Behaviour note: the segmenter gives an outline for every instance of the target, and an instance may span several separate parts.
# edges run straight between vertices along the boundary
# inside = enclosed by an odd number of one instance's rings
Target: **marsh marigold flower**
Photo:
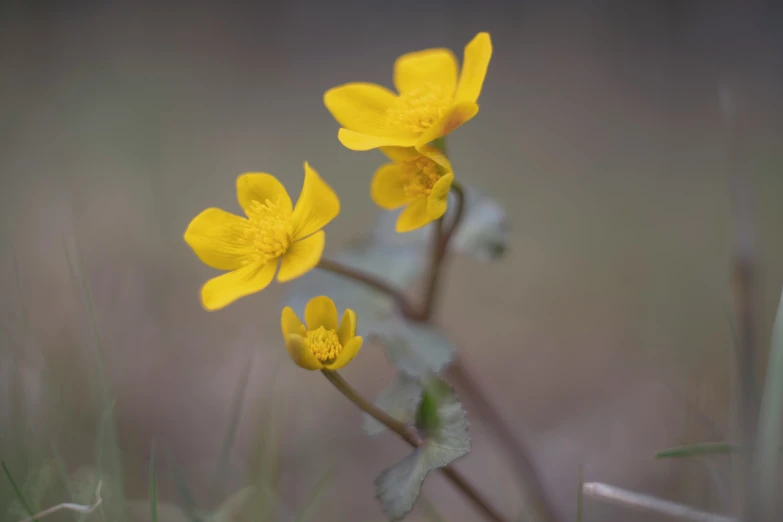
[[[305,310],[305,326],[290,307],[285,307],[282,312],[281,321],[282,332],[289,355],[297,365],[309,370],[337,370],[343,367],[356,356],[362,346],[363,338],[356,335],[357,319],[353,310],[346,309],[338,325],[338,313],[335,304],[329,297],[320,296],[312,298],[307,304]]]
[[[203,287],[201,293],[203,305],[209,310],[219,309],[242,297],[262,290],[270,284],[276,273],[278,282],[286,282],[304,274],[319,263],[325,244],[325,234],[321,229],[339,214],[340,204],[336,194],[306,162],[303,187],[295,208],[285,188],[274,176],[264,173],[247,173],[237,177],[237,201],[247,217],[241,217],[217,208],[206,209],[192,220],[183,237],[203,262],[214,268],[229,272],[209,280]]]
[[[411,147],[381,147],[380,150],[393,161],[381,166],[376,172],[371,185],[371,196],[374,202],[383,209],[391,210],[406,206],[399,215],[396,225],[396,232],[407,232],[421,227],[443,216],[447,208],[448,196],[454,177],[450,162],[440,150],[430,146],[425,146],[420,153]]]
[[[399,94],[373,83],[350,83],[331,89],[324,94],[324,104],[342,127],[337,136],[345,147],[354,150],[369,150],[384,146],[421,147],[449,133],[475,116],[478,111],[477,101],[481,91],[492,52],[491,40],[488,33],[479,33],[465,48],[461,72],[459,73],[456,59],[450,50],[441,48],[413,52],[400,56],[394,64],[394,84]]]

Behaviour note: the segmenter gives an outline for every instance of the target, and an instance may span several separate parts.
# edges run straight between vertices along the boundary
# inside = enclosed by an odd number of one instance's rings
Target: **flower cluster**
[[[454,173],[443,146],[445,136],[474,117],[478,111],[478,101],[492,52],[490,34],[480,32],[465,48],[461,71],[453,53],[446,49],[431,49],[408,53],[399,57],[394,64],[394,83],[397,93],[378,85],[367,83],[349,83],[328,90],[324,95],[324,104],[340,126],[337,139],[348,149],[360,151],[378,149],[391,160],[377,169],[370,185],[371,198],[381,209],[392,210],[403,207],[396,224],[397,232],[412,231],[440,218],[446,213],[449,193],[454,183]],[[295,279],[319,265],[325,244],[324,227],[340,213],[340,201],[335,191],[305,162],[304,183],[295,207],[284,186],[270,173],[245,173],[236,182],[238,202],[245,216],[239,216],[217,208],[208,208],[193,218],[183,237],[203,263],[226,273],[208,280],[201,290],[201,301],[206,310],[218,310],[247,295],[263,290],[275,279],[282,283]],[[356,336],[356,313],[346,309],[339,325],[336,306],[329,297],[319,296],[309,302],[305,311],[305,326],[288,306],[282,312],[281,324],[286,346],[295,363],[308,370],[337,370],[349,362],[361,348],[362,338]]]

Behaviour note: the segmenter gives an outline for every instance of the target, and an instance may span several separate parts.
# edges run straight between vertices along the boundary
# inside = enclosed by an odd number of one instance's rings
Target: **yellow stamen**
[[[417,134],[423,133],[443,117],[451,103],[451,96],[446,94],[436,86],[429,85],[425,87],[416,89],[400,94],[395,105],[388,109],[389,120],[391,125]]]
[[[425,157],[420,157],[414,160],[406,161],[400,163],[400,173],[401,179],[405,193],[410,197],[426,197],[430,195],[435,184],[442,176],[441,168],[437,163],[430,159]]]
[[[322,326],[315,330],[308,331],[306,335],[309,346],[312,352],[321,363],[328,364],[333,362],[342,350],[336,331],[332,329],[328,330]]]
[[[245,237],[255,248],[256,252],[244,263],[257,262],[265,263],[278,258],[286,253],[292,242],[292,232],[293,228],[290,213],[283,209],[279,200],[274,203],[268,199],[263,203],[254,200],[247,211],[249,224],[245,231]]]

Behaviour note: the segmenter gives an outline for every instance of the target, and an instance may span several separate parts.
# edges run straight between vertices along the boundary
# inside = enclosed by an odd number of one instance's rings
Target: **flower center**
[[[434,161],[425,157],[421,157],[414,160],[406,161],[400,163],[400,174],[405,194],[410,197],[426,197],[430,195],[435,184],[442,177],[441,167]]]
[[[340,353],[342,349],[336,331],[332,329],[328,330],[322,326],[315,330],[307,331],[306,335],[311,351],[320,362],[328,364],[334,361]]]
[[[419,88],[400,94],[395,105],[388,109],[388,114],[391,125],[418,134],[423,133],[444,116],[451,103],[451,99],[441,88],[431,85]]]
[[[245,232],[245,237],[256,250],[245,263],[256,262],[265,263],[278,258],[286,253],[292,242],[292,232],[293,228],[290,213],[283,209],[279,199],[274,203],[267,199],[263,204],[257,201],[253,201],[250,208],[246,211],[248,215],[249,225]]]

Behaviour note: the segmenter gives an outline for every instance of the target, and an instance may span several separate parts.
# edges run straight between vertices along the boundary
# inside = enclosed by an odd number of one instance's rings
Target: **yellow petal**
[[[433,220],[429,215],[428,210],[428,199],[423,198],[417,198],[405,208],[401,212],[396,223],[396,231],[399,233],[408,232],[420,228]]]
[[[365,151],[385,146],[389,146],[412,147],[417,143],[419,138],[413,135],[387,136],[379,136],[357,132],[343,128],[338,131],[338,139],[347,149],[358,151]]]
[[[397,96],[391,91],[381,86],[370,83],[351,83],[329,89],[324,95],[324,102],[326,107],[342,127],[360,133],[376,136],[394,136],[403,135],[401,130],[392,128],[388,125],[388,111],[397,101]]]
[[[380,148],[380,151],[390,159],[395,162],[411,161],[417,159],[420,154],[416,149],[412,147],[385,146]]]
[[[453,174],[449,173],[440,178],[436,183],[427,199],[427,212],[431,220],[437,220],[444,215],[447,209],[448,201],[448,195],[454,178]]]
[[[439,94],[450,98],[454,94],[457,83],[457,61],[453,53],[447,49],[437,48],[408,53],[399,57],[394,63],[394,84],[400,94],[417,90],[437,90]]]
[[[344,346],[335,360],[332,364],[327,366],[326,369],[331,370],[339,370],[349,363],[358,353],[361,348],[363,342],[363,338],[359,336],[360,337],[354,337],[348,344]]]
[[[447,174],[453,171],[452,165],[445,154],[439,149],[430,145],[424,145],[419,148],[418,153],[423,154],[440,165]],[[411,151],[416,149],[407,149]]]
[[[478,99],[482,89],[487,70],[492,54],[492,45],[490,36],[487,32],[483,32],[476,35],[472,41],[465,47],[462,68],[455,96],[455,103],[475,103]]]
[[[303,335],[307,332],[303,324],[299,319],[291,307],[285,307],[282,312],[281,317],[281,326],[284,339],[289,335],[294,334]]]
[[[446,136],[454,130],[474,117],[478,111],[478,105],[474,103],[462,103],[451,107],[448,112],[422,135],[416,145],[417,150],[421,150],[424,145],[428,144],[438,138]]]
[[[283,283],[287,282],[300,276],[317,266],[321,258],[325,244],[325,232],[319,231],[307,238],[294,242],[281,259],[281,263],[280,270],[277,277],[278,282]]]
[[[397,164],[393,163],[389,163],[381,166],[375,173],[371,185],[371,197],[376,204],[382,208],[388,210],[392,210],[400,207],[409,201],[409,197],[406,195],[402,181],[401,167]]]
[[[293,228],[293,240],[297,241],[306,237],[321,229],[340,213],[340,203],[336,194],[330,186],[305,162],[304,166],[305,172],[305,177],[302,190],[293,212],[292,218]]]
[[[277,260],[261,265],[251,264],[209,280],[202,288],[201,294],[204,307],[208,310],[216,310],[224,307],[236,300],[247,295],[263,290],[272,282],[277,266]]]
[[[251,206],[252,201],[256,201],[263,204],[268,200],[275,204],[280,204],[283,211],[290,215],[292,208],[292,202],[285,188],[275,177],[270,174],[264,173],[245,173],[237,178],[237,193],[238,201],[240,205],[246,213]]]
[[[342,346],[346,346],[356,335],[357,319],[355,312],[350,309],[346,309],[344,313],[338,329],[338,340]]]
[[[209,266],[221,270],[233,270],[243,266],[243,261],[254,251],[244,235],[249,222],[245,219],[217,208],[209,208],[197,215],[190,223],[184,235],[184,239],[202,261]]]
[[[287,350],[292,360],[299,366],[308,370],[320,370],[324,368],[321,362],[315,356],[312,352],[307,341],[303,336],[296,334],[290,334],[284,337]]]
[[[305,311],[305,320],[309,331],[315,330],[322,326],[328,330],[336,330],[338,327],[338,313],[334,302],[328,296],[319,296],[313,298],[307,303]]]

